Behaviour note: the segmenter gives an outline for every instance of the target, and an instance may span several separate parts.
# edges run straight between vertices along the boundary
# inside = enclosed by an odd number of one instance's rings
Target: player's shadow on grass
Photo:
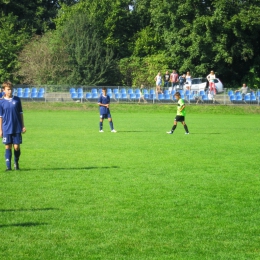
[[[25,222],[23,223],[19,223],[7,224],[3,224],[1,225],[0,223],[0,228],[15,227],[31,227],[36,226],[47,225],[47,223],[33,222]]]
[[[192,131],[192,135],[219,135],[224,133],[204,133],[206,132],[202,133],[204,132],[198,133],[195,132],[194,134]]]
[[[136,133],[143,132],[147,132],[147,131],[133,130],[127,130],[125,131],[121,131],[119,132],[123,132]],[[156,132],[154,131],[148,131],[151,132]]]
[[[112,169],[110,168],[115,169],[120,167],[116,166],[108,166],[98,167],[94,166],[91,166],[87,167],[76,167],[72,168],[66,167],[46,168],[40,168],[40,170],[47,171],[52,170],[50,171],[57,170],[67,170],[65,171],[74,170],[83,170],[100,169]],[[22,171],[32,171],[39,170],[39,168],[35,169],[31,168],[32,169],[24,168],[23,167]]]
[[[26,209],[20,208],[22,209],[0,209],[0,212],[16,212],[29,211],[33,211],[31,212],[36,211],[45,211],[56,210],[60,210],[57,208],[36,208]]]

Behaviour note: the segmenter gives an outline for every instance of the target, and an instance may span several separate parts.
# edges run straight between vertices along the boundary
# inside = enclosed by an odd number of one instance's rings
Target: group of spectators
[[[185,84],[185,88],[188,89],[190,88],[191,84],[191,76],[189,71],[180,75],[175,71],[177,70],[173,70],[172,73],[169,73],[169,71],[166,71],[164,75],[162,76],[160,71],[157,75],[156,75],[154,79],[156,83],[156,93],[161,94],[159,93],[163,93],[164,90],[168,90],[170,88],[175,91],[177,87],[177,85],[179,89],[183,89]]]

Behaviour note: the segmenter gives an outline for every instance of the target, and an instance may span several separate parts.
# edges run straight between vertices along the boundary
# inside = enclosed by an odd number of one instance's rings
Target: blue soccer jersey
[[[2,119],[2,130],[5,135],[8,134],[12,134],[21,133],[23,128],[22,123],[21,114],[23,113],[20,98],[16,96],[14,96],[10,99],[0,99],[0,116]]]
[[[110,102],[110,96],[107,95],[107,96],[100,95],[99,100],[98,98],[98,103],[103,104],[109,104]],[[110,112],[109,108],[108,108],[104,106],[100,106],[100,115],[106,114],[110,114]]]

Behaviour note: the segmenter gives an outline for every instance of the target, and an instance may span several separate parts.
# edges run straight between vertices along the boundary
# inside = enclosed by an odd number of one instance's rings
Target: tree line
[[[260,53],[259,49],[260,33],[260,0],[185,0],[35,0],[0,0],[0,78],[2,82],[7,79],[19,84],[42,84],[103,85],[139,86],[143,84],[149,86],[154,85],[154,77],[159,71],[163,72],[174,69],[181,73],[190,71],[193,77],[205,77],[210,70],[214,70],[226,87],[236,87],[245,82],[252,88],[259,88],[260,78]]]

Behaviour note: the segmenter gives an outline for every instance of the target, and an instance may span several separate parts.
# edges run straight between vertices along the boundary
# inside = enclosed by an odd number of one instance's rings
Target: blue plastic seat
[[[82,99],[83,97],[83,92],[78,92],[78,98]]]
[[[136,89],[134,93],[136,94],[140,94],[140,89]]]
[[[234,94],[233,90],[229,90],[228,92],[228,96],[234,95]]]
[[[231,102],[234,102],[236,100],[235,95],[230,95],[229,97]]]
[[[78,94],[76,92],[72,92],[74,93],[71,93],[71,98],[74,99],[78,98]]]
[[[76,92],[75,88],[70,88],[70,94]]]
[[[43,88],[40,88],[38,92],[43,93],[45,93],[45,88],[41,87]]]
[[[93,99],[97,99],[99,97],[98,94],[99,93],[92,93],[92,97]]]
[[[37,93],[38,91],[38,89],[34,87],[31,89],[31,93]]]
[[[250,95],[246,95],[244,99],[244,100],[248,102],[251,101],[251,96]]]
[[[202,96],[206,94],[204,90],[201,90],[199,93],[200,96]]]
[[[88,92],[87,94],[86,92],[86,99],[91,99],[92,97],[92,93]]]
[[[117,89],[113,89],[113,93],[115,94],[119,93],[119,90],[116,88]]]
[[[155,90],[154,89],[150,89],[150,93],[149,91],[150,95],[155,94]]]
[[[131,93],[129,97],[131,101],[132,100],[135,100],[136,98],[136,94],[132,93]]]
[[[132,91],[134,90],[130,88],[130,89],[127,90],[127,92],[129,95],[135,93]]]
[[[31,98],[37,98],[38,97],[37,92],[32,92],[31,94]]]
[[[78,95],[80,93],[83,93],[83,88],[78,88],[77,91]]]
[[[158,94],[158,99],[160,100],[164,100],[165,99],[164,94]]]
[[[165,94],[164,96],[165,100],[171,100],[171,98],[170,94]]]
[[[114,96],[115,94],[115,99],[120,99],[121,98],[121,94],[119,93],[115,93]]]
[[[154,93],[155,94],[150,94],[148,99],[153,100],[157,99],[156,98],[156,94]]]
[[[24,93],[30,93],[30,88],[25,88],[24,91]]]
[[[17,95],[20,99],[21,98],[23,97],[23,92],[19,91],[18,90]]]
[[[143,92],[145,94],[149,94],[149,93],[147,89],[144,89]]]
[[[125,88],[121,88],[123,89],[120,89],[120,93],[122,94],[126,94],[127,93]]]
[[[40,90],[37,95],[37,98],[44,98],[44,92],[40,92]]]
[[[30,97],[30,93],[28,92],[24,92],[22,96],[24,98],[29,98]]]
[[[91,91],[92,94],[97,93],[98,93],[97,89],[96,88],[92,88]],[[101,92],[102,94],[102,91]]]
[[[122,93],[121,95],[121,99],[126,100],[127,98],[127,94],[126,93]]]

